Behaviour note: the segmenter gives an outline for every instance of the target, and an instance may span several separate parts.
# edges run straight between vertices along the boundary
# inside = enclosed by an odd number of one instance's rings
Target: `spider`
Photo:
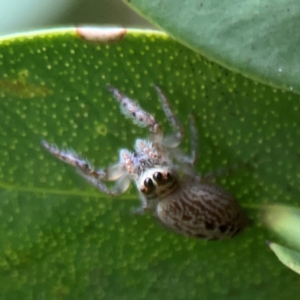
[[[142,204],[135,212],[142,213],[149,211],[164,225],[175,232],[190,237],[212,240],[216,240],[233,237],[241,231],[248,224],[249,220],[233,196],[219,186],[211,182],[197,173],[194,167],[198,156],[198,136],[193,116],[190,116],[191,144],[191,152],[188,156],[179,148],[184,136],[183,127],[171,109],[169,102],[159,87],[155,86],[156,91],[161,102],[163,110],[171,126],[175,129],[173,134],[164,136],[161,127],[154,117],[143,109],[135,102],[112,86],[106,86],[121,106],[121,111],[135,123],[142,127],[148,127],[150,134],[148,139],[137,139],[135,144],[133,153],[126,149],[119,150],[119,162],[104,169],[96,169],[72,151],[59,150],[56,146],[43,141],[43,146],[53,155],[64,162],[75,167],[84,178],[102,192],[108,195],[117,196],[123,193],[129,188],[131,181],[135,182]],[[109,188],[104,181],[116,181],[113,187]]]

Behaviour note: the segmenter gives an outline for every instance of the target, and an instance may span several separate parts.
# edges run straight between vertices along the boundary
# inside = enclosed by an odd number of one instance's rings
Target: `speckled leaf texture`
[[[74,28],[8,37],[0,40],[0,300],[55,299],[225,299],[297,299],[300,293],[299,276],[282,265],[264,243],[272,236],[259,223],[260,206],[266,203],[299,204],[300,153],[299,96],[290,92],[284,92],[252,81],[212,63],[161,33],[129,30],[122,40],[109,43],[84,41],[76,34]],[[135,188],[117,198],[107,197],[90,186],[70,167],[51,156],[40,145],[41,139],[74,149],[100,168],[117,161],[120,147],[132,149],[135,138],[147,136],[146,129],[138,128],[122,115],[117,104],[105,87],[108,82],[135,99],[146,109],[153,112],[167,130],[166,122],[152,84],[157,83],[166,94],[187,131],[184,149],[189,150],[188,112],[194,110],[200,137],[201,158],[196,168],[203,173],[233,166],[247,160],[251,166],[244,166],[217,181],[237,197],[253,221],[253,226],[234,239],[214,242],[189,239],[165,230],[149,216],[135,216],[130,213],[131,209],[140,205]]]
[[[300,40],[300,16],[300,3],[296,0],[262,0],[258,1],[250,0],[154,0],[123,0],[129,5],[176,39],[212,60],[217,62],[228,68],[242,73],[248,77],[289,90],[296,90],[299,94],[300,90],[299,78],[300,74],[299,62],[300,58],[299,44]]]

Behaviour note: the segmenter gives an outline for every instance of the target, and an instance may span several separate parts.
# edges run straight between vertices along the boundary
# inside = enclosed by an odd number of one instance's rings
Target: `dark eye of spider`
[[[145,187],[146,187],[150,189],[154,187],[154,184],[151,178],[146,178],[144,181],[144,183]]]
[[[162,173],[158,172],[157,172],[153,174],[153,178],[156,182],[160,182],[163,178]]]

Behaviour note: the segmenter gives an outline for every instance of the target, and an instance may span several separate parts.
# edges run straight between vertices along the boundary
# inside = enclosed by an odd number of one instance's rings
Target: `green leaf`
[[[288,243],[300,251],[300,209],[288,206],[280,205],[266,205],[264,209],[263,219],[266,225],[286,242]]]
[[[270,248],[275,254],[282,263],[289,268],[295,272],[299,274],[300,274],[300,253],[296,251],[291,250],[287,248],[272,242],[269,242],[268,244]]]
[[[270,238],[256,218],[258,208],[261,204],[278,202],[296,204],[299,198],[299,100],[297,95],[256,83],[210,62],[161,33],[146,31],[115,32],[68,29],[6,37],[0,41],[0,189],[0,299],[161,299],[296,299],[300,292],[297,275],[278,264],[265,246],[265,240]],[[124,195],[115,199],[105,196],[90,186],[70,167],[52,157],[40,145],[41,139],[74,149],[100,167],[116,162],[119,148],[132,149],[135,138],[146,136],[147,131],[134,125],[121,114],[118,106],[104,86],[109,82],[134,99],[166,125],[153,85],[154,82],[161,86],[188,132],[188,112],[195,111],[202,156],[196,169],[203,173],[223,167],[230,167],[242,161],[250,161],[251,168],[242,168],[218,181],[238,198],[254,222],[253,226],[234,239],[216,242],[189,239],[167,231],[156,224],[151,216],[134,216],[130,214],[131,207],[139,206],[139,199],[134,188]],[[188,151],[189,133],[182,148]],[[98,39],[97,43],[79,38],[78,33],[86,39]]]
[[[277,0],[265,0],[261,1],[245,0],[241,1],[227,0],[222,1],[216,0],[191,0],[187,1],[177,0],[155,0],[151,1],[145,0],[123,0],[128,4],[176,39],[210,59],[228,68],[242,73],[248,77],[289,90],[300,92],[300,70],[298,66],[300,59],[298,48],[300,41],[300,32],[295,29],[300,27],[300,5],[298,1],[292,0],[285,1]]]

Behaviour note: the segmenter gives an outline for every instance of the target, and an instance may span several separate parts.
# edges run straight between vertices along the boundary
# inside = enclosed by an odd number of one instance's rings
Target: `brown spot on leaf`
[[[121,40],[125,35],[127,31],[126,29],[122,28],[113,28],[81,27],[77,27],[76,30],[77,35],[81,38],[87,41],[105,43],[117,42]]]
[[[49,96],[53,94],[53,91],[43,85],[34,84],[28,82],[29,72],[26,70],[21,70],[16,78],[4,78],[0,79],[0,91],[13,96],[24,99],[30,99],[38,97],[45,97]]]

